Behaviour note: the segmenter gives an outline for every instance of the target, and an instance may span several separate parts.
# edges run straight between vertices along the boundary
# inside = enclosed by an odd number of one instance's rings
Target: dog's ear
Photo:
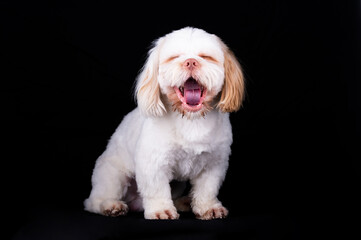
[[[166,113],[166,109],[161,99],[161,94],[160,87],[158,82],[159,56],[159,49],[161,44],[162,37],[154,42],[152,49],[148,53],[148,57],[142,69],[137,78],[135,92],[136,99],[141,112],[147,116],[159,117]]]
[[[221,112],[233,112],[239,110],[242,104],[244,98],[245,92],[245,82],[243,74],[241,67],[234,54],[223,42],[221,42],[224,54],[224,62],[225,76],[223,88],[221,94],[220,100],[217,106]]]

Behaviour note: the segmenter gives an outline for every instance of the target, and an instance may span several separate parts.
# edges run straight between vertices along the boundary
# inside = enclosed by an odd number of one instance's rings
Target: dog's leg
[[[92,180],[92,190],[90,194],[89,198],[84,201],[85,209],[88,211],[108,216],[117,216],[126,214],[128,210],[128,206],[121,200],[127,189],[129,180],[127,176],[113,165],[112,164],[112,159],[101,156],[98,160],[94,169]]]
[[[171,196],[171,190],[169,182],[167,175],[163,173],[159,170],[160,171],[148,172],[146,174],[137,172],[136,177],[138,185],[138,189],[140,192],[143,199],[144,215],[145,219],[178,219],[179,215],[173,203]]]
[[[191,194],[192,199],[191,206],[194,213],[198,219],[207,220],[219,218],[224,218],[228,215],[228,211],[217,198],[218,192],[221,185],[224,179],[225,174],[228,166],[228,161],[224,161],[223,163],[220,163],[209,168],[200,173],[197,177],[191,180],[192,187]]]

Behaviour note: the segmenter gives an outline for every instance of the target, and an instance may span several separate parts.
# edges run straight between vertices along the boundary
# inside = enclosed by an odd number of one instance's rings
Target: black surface
[[[267,239],[272,236],[278,239],[291,239],[296,236],[297,228],[293,218],[282,216],[277,216],[265,215],[234,217],[222,220],[207,221],[195,220],[192,214],[182,214],[180,220],[176,221],[169,220],[157,221],[144,220],[142,213],[131,213],[125,217],[112,218],[84,212],[74,211],[56,211],[52,210],[49,212],[37,212],[37,217],[17,233],[14,239],[117,239],[222,239],[234,238],[251,239]]]
[[[18,239],[102,239],[120,238],[124,235],[136,238],[171,239],[191,238],[210,239],[237,233],[245,239],[271,238],[280,239],[292,239],[320,237],[311,233],[314,229],[323,237],[327,234],[358,234],[360,207],[360,145],[361,121],[360,80],[360,1],[272,1],[250,0],[231,3],[170,2],[162,5],[151,2],[116,3],[112,4],[95,1],[2,1],[0,6],[1,36],[2,43],[0,48],[3,155],[2,161],[3,207],[7,230]],[[143,220],[140,214],[114,219],[82,212],[82,202],[90,192],[90,179],[95,160],[102,153],[109,138],[124,115],[135,107],[132,94],[133,82],[144,61],[148,47],[153,40],[183,26],[195,26],[220,36],[240,59],[247,79],[247,96],[243,109],[231,115],[234,137],[229,172],[220,193],[220,199],[230,211],[229,219],[223,221],[205,222],[195,220],[190,213],[176,222],[150,222]]]

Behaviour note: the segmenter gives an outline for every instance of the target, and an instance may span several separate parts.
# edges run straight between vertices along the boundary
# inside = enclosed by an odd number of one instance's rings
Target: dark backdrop
[[[2,146],[3,158],[1,162],[4,207],[8,229],[19,237],[57,239],[78,239],[99,236],[109,240],[127,231],[131,234],[143,232],[143,237],[158,238],[164,229],[168,235],[161,235],[168,239],[192,228],[188,235],[206,239],[229,233],[241,234],[246,239],[278,235],[277,239],[297,238],[314,228],[323,229],[322,234],[346,227],[342,234],[347,234],[361,225],[351,217],[360,213],[360,96],[360,1],[276,1],[244,0],[231,3],[212,1],[206,3],[169,1],[163,4],[137,2],[109,4],[98,1],[71,2],[65,1],[2,1],[0,5],[1,33],[1,104],[3,136]],[[186,26],[198,27],[217,35],[233,50],[243,66],[247,81],[247,96],[244,106],[239,112],[231,114],[234,137],[229,171],[219,197],[230,210],[229,219],[224,222],[209,223],[193,220],[193,216],[185,215],[177,224],[165,222],[157,224],[142,221],[142,215],[132,215],[115,220],[82,212],[82,202],[90,192],[90,180],[95,160],[103,151],[109,138],[126,113],[135,107],[132,90],[134,80],[145,59],[150,42],[172,31]],[[94,234],[88,232],[93,227]]]

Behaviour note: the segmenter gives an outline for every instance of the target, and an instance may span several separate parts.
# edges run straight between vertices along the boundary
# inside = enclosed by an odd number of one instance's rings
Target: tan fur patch
[[[240,65],[232,51],[228,49],[228,47],[220,40],[222,47],[223,45],[224,56],[225,80],[223,88],[221,93],[221,97],[219,102],[217,106],[222,112],[233,112],[239,110],[242,104],[244,98],[245,92],[245,82],[242,70]]]

